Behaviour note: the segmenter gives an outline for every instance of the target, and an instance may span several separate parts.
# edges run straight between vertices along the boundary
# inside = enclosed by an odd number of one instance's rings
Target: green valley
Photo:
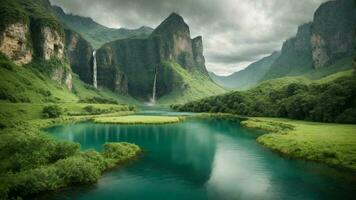
[[[200,199],[205,200],[238,199],[351,199],[355,196],[356,176],[356,3],[352,0],[321,0],[298,2],[290,0],[283,2],[262,0],[258,2],[240,0],[215,2],[160,0],[135,1],[31,0],[1,0],[0,7],[0,199],[81,199],[126,199],[130,200],[149,199]]]

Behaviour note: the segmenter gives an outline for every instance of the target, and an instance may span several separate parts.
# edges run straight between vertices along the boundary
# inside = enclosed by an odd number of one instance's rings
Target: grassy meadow
[[[279,118],[272,118],[254,117],[242,122],[242,125],[246,127],[261,129],[267,131],[267,133],[257,138],[258,142],[269,148],[286,155],[297,158],[301,158],[321,162],[353,170],[356,170],[356,125],[311,122]]]

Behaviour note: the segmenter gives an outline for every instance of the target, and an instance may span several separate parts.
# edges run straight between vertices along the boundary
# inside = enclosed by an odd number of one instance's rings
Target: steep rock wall
[[[93,49],[90,44],[77,33],[71,30],[67,29],[65,31],[65,41],[66,53],[67,57],[69,60],[71,68],[72,69],[74,73],[78,74],[80,79],[86,83],[92,85],[93,83],[93,69],[92,64],[93,66],[93,60],[92,55]]]
[[[116,91],[127,93],[140,99],[149,99],[152,95],[155,72],[157,71],[157,88],[156,93],[158,98],[172,91],[173,88],[178,88],[173,80],[176,80],[174,73],[167,65],[161,64],[166,61],[178,63],[184,69],[193,73],[198,72],[202,75],[208,77],[208,73],[205,67],[205,60],[203,54],[203,50],[202,37],[197,37],[191,40],[189,27],[184,21],[182,17],[173,13],[159,25],[147,39],[129,39],[119,40],[106,44],[97,51],[98,75],[98,84]]]
[[[314,15],[314,19],[312,29],[311,43],[313,59],[315,68],[320,68],[332,63],[336,60],[345,57],[353,55],[355,47],[355,41],[354,36],[356,25],[356,5],[354,0],[338,0],[336,1],[330,1],[323,4],[318,8]]]

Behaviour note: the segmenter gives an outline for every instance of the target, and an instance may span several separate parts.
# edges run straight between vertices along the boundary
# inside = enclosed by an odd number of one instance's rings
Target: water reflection
[[[62,133],[56,135],[58,138],[78,142],[80,143],[83,149],[93,148],[98,150],[102,150],[102,145],[106,142],[131,142],[137,144],[142,147],[144,151],[143,164],[153,169],[167,173],[173,173],[178,177],[187,177],[183,179],[194,182],[194,184],[203,184],[209,179],[212,169],[212,165],[214,158],[216,142],[215,139],[215,134],[210,134],[209,126],[202,124],[189,123],[184,126],[177,124],[162,125],[156,126],[139,125],[135,126],[131,125],[110,125],[87,123],[74,124],[76,125],[59,126],[48,129],[49,132]]]
[[[165,125],[114,125],[94,124],[89,122],[55,127],[47,129],[55,138],[79,142],[83,149],[93,148],[100,151],[105,142],[125,141],[135,143],[141,146],[145,151],[143,157],[129,166],[108,172],[101,178],[96,186],[77,188],[45,198],[48,199],[77,199],[82,200],[119,199],[226,199],[352,199],[356,193],[356,185],[354,180],[345,179],[341,176],[335,176],[337,171],[324,165],[297,160],[286,159],[262,147],[256,143],[255,138],[262,133],[243,128],[234,120],[195,120],[191,119],[182,123]]]

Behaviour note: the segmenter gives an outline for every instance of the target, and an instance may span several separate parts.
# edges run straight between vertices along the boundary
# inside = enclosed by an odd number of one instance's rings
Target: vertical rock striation
[[[70,65],[74,73],[78,74],[79,78],[86,83],[92,85],[93,83],[93,72],[92,63],[93,57],[92,55],[93,49],[90,44],[77,33],[71,30],[67,29],[65,31],[65,42],[67,58],[69,59]]]

